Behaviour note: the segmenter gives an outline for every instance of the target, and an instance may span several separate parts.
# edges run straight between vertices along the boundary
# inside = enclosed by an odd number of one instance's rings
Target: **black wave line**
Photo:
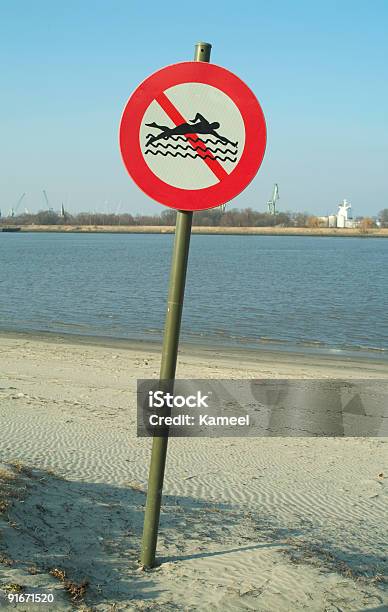
[[[173,141],[182,140],[186,141],[189,140],[195,142],[199,141],[204,143],[211,142],[214,144],[222,143],[225,144],[230,144],[234,147],[238,147],[238,142],[237,140],[234,144],[233,142],[224,143],[221,139],[217,138],[216,139],[215,141],[210,138],[205,139],[198,137],[178,135],[174,135],[172,136],[166,137],[161,140],[175,140]],[[150,133],[151,134],[147,134],[146,138],[150,138],[154,135]]]
[[[237,155],[237,146],[235,150],[225,148],[225,150],[219,147],[212,148],[209,146],[204,149],[200,147],[196,147],[195,149],[188,143],[186,147],[179,144],[175,146],[171,143],[167,143],[166,146],[159,141],[156,143],[149,144],[156,148],[169,149],[171,148],[175,150],[193,150],[202,152],[206,154],[206,151],[210,151],[213,153],[220,152],[224,154],[229,153],[233,155]]]
[[[223,162],[228,161],[235,163],[237,161],[237,157],[235,158],[231,158],[225,155],[225,158],[216,155],[214,156],[209,155],[201,156],[197,154],[191,155],[189,153],[183,154],[178,151],[175,153],[169,152],[164,152],[159,150],[155,151],[149,149],[145,151],[145,154],[151,153],[153,155],[157,155],[159,154],[165,157],[169,155],[175,157],[179,156],[183,158],[189,157],[193,159],[198,158],[205,160],[206,158],[219,160]]]
[[[237,147],[238,143],[238,141],[237,140],[234,144],[233,142],[229,142],[225,143],[222,139],[216,137],[216,139],[210,138],[206,138],[206,139],[199,137],[189,136],[178,135],[174,136],[169,137],[174,141],[181,140],[190,140],[194,142],[198,142],[199,141],[205,143],[210,142],[214,144],[218,144],[220,143],[233,146],[233,147]]]

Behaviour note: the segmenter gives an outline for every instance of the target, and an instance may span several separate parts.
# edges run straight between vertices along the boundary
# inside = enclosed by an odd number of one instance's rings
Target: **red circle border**
[[[119,143],[123,162],[129,174],[142,191],[156,201],[169,207],[181,210],[202,210],[216,207],[229,201],[243,191],[255,176],[262,162],[266,146],[266,127],[264,115],[258,100],[248,86],[238,77],[224,68],[213,64],[202,62],[183,62],[162,68],[144,80],[130,97],[124,109],[119,130]],[[158,94],[169,88],[187,82],[197,82],[214,86],[230,97],[239,109],[243,119],[246,133],[243,153],[235,169],[223,180],[212,186],[196,190],[191,190],[174,187],[164,182],[152,172],[146,163],[140,147],[139,133],[142,120],[149,105]]]

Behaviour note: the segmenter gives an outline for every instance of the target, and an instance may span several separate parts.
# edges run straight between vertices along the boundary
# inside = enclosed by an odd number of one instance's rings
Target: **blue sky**
[[[354,214],[374,214],[388,205],[387,171],[388,167],[388,1],[320,1],[231,2],[215,0],[205,3],[117,0],[50,0],[0,0],[0,135],[0,208],[5,214],[25,191],[24,205],[32,212],[44,208],[42,189],[47,191],[52,208],[59,209],[62,200],[69,211],[89,210],[154,213],[164,208],[143,195],[129,178],[123,166],[117,144],[118,124],[128,96],[144,78],[164,65],[192,59],[194,45],[199,39],[213,43],[212,61],[227,68],[242,78],[257,95],[266,116],[269,142],[263,164],[252,184],[230,205],[264,210],[275,181],[280,185],[279,209],[331,213],[344,197],[352,201]]]

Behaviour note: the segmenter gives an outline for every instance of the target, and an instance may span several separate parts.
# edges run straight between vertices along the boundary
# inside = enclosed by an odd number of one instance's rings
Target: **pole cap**
[[[195,45],[195,49],[194,60],[197,61],[202,61],[209,62],[212,45],[210,43],[204,42],[199,42]]]

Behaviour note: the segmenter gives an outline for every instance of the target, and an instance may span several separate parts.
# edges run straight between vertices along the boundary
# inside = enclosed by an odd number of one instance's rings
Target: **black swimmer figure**
[[[173,128],[169,128],[166,126],[159,125],[154,122],[150,124],[146,124],[147,126],[161,130],[161,133],[155,136],[150,136],[147,145],[151,144],[161,139],[165,139],[175,135],[198,134],[210,134],[215,136],[222,142],[233,146],[237,145],[226,138],[220,135],[216,131],[220,126],[219,122],[208,123],[210,122],[198,112],[195,118],[188,123],[183,123]]]

